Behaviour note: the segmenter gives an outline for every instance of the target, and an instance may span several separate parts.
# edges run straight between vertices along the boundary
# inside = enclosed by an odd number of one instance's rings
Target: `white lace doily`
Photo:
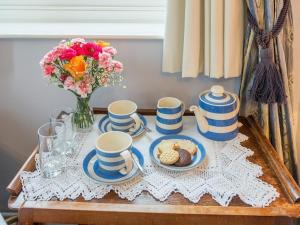
[[[179,134],[190,136],[196,139],[203,144],[207,152],[207,157],[204,163],[199,167],[193,170],[186,172],[171,172],[161,168],[152,163],[148,153],[151,142],[162,135],[158,134],[155,130],[155,118],[152,116],[146,116],[148,126],[153,131],[134,140],[134,146],[141,151],[145,159],[145,166],[146,174],[138,176],[125,183],[114,185],[109,185],[96,182],[86,176],[82,169],[82,161],[86,154],[94,148],[94,143],[96,138],[99,133],[97,126],[99,120],[101,116],[97,117],[93,132],[79,137],[78,152],[73,158],[68,160],[68,168],[65,173],[52,179],[46,179],[41,177],[38,162],[37,165],[37,170],[33,172],[22,172],[21,177],[25,199],[30,200],[48,200],[55,198],[60,200],[67,199],[75,199],[81,195],[86,201],[95,198],[101,198],[113,189],[121,198],[125,198],[129,200],[133,200],[143,191],[147,191],[158,200],[165,201],[172,192],[178,192],[194,203],[198,202],[203,195],[207,193],[222,206],[228,206],[231,200],[235,196],[239,196],[242,201],[254,207],[262,207],[267,206],[280,195],[274,187],[258,178],[262,173],[261,167],[248,161],[246,158],[254,153],[251,150],[241,146],[240,143],[248,138],[244,134],[239,134],[237,138],[227,143],[212,142],[202,137],[196,130],[196,125],[193,117],[184,117],[184,130]]]

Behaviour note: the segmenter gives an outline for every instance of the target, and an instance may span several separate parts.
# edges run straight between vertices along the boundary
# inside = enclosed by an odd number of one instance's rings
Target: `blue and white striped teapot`
[[[239,101],[238,96],[232,93],[225,91],[223,87],[219,85],[213,85],[210,90],[205,91],[199,95],[198,107],[194,105],[190,107],[190,111],[194,111],[198,126],[198,131],[205,137],[212,140],[217,141],[227,141],[232,139],[236,137],[238,133],[238,129],[240,125],[238,121],[238,116],[240,105]]]

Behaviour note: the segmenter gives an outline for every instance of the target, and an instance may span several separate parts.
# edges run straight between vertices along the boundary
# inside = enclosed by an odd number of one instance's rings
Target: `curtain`
[[[242,69],[243,49],[244,27],[244,0],[168,0],[165,34],[163,54],[163,71],[171,73],[182,72],[182,77],[196,77],[200,74],[204,74],[213,78],[219,78],[223,77],[227,78],[240,76]]]
[[[260,52],[255,41],[254,33],[248,25],[245,35],[244,44],[244,59],[240,91],[241,107],[240,114],[244,116],[254,115],[259,122],[264,131],[265,135],[269,138],[272,144],[277,151],[281,159],[285,164],[296,180],[297,178],[296,165],[296,161],[295,157],[297,156],[295,142],[292,106],[292,79],[293,75],[292,71],[293,65],[293,50],[292,46],[293,34],[293,22],[291,6],[290,7],[283,29],[278,37],[271,43],[274,51],[274,58],[281,71],[284,84],[285,92],[287,95],[287,99],[286,103],[281,105],[275,104],[265,105],[267,104],[258,104],[252,101],[249,97],[249,95],[253,80],[253,72],[256,64],[257,64]],[[256,18],[261,28],[264,28],[268,30],[272,29],[273,23],[275,23],[282,7],[282,0],[248,0],[247,3],[251,12]]]

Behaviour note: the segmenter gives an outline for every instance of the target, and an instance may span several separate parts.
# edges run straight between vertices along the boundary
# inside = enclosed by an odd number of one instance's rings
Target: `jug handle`
[[[189,110],[192,112],[194,112],[197,122],[199,128],[202,133],[204,133],[208,132],[209,128],[209,125],[206,119],[203,114],[200,110],[196,105],[191,105],[193,106],[190,106]]]
[[[239,114],[240,106],[240,101],[238,95],[235,94],[237,105],[235,111],[234,109],[234,114],[237,115]]]
[[[234,112],[235,115],[238,116],[240,108],[240,101],[238,95],[235,95],[237,104],[237,106]],[[243,126],[244,125],[240,122],[238,122],[238,126],[237,124],[238,128],[239,128]]]

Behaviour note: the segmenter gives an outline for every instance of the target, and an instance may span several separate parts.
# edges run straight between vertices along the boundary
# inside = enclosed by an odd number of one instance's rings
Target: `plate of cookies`
[[[159,138],[152,142],[149,150],[150,156],[153,162],[160,166],[169,170],[176,171],[183,171],[190,170],[196,167],[201,164],[205,158],[206,154],[205,147],[194,139],[190,137],[182,135],[168,135]]]

